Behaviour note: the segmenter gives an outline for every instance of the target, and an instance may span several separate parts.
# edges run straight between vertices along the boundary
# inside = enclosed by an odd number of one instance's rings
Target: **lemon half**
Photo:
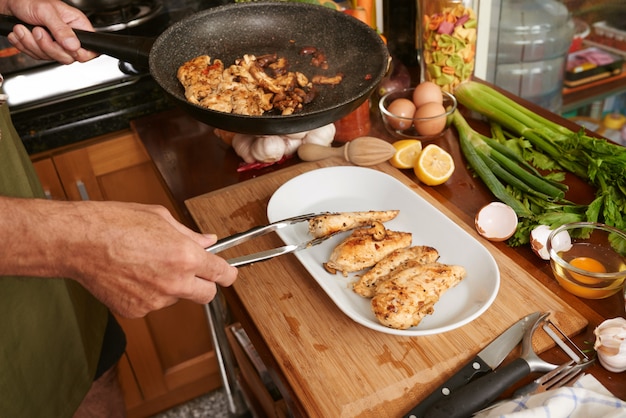
[[[434,186],[442,184],[448,180],[454,172],[455,166],[452,156],[446,151],[440,147],[434,144],[429,144],[421,152],[414,166],[414,171],[418,179],[423,183],[430,186]]]
[[[419,156],[422,150],[422,144],[420,140],[412,139],[407,139],[403,140],[399,140],[392,143],[396,150],[395,154],[390,160],[390,164],[396,168],[403,169],[410,169],[414,167]]]

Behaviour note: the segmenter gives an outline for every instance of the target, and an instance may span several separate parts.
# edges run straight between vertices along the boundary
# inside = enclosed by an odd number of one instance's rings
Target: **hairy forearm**
[[[0,236],[4,237],[0,241],[0,275],[34,276],[41,277],[62,277],[70,274],[70,268],[67,261],[76,250],[75,246],[82,232],[80,227],[84,221],[84,215],[77,205],[71,202],[60,202],[35,199],[21,199],[0,197]]]
[[[221,258],[204,250],[216,241],[216,236],[198,234],[176,221],[164,207],[131,203],[86,201],[76,202],[51,201],[40,199],[20,199],[0,197],[0,275],[34,276],[51,278],[62,277],[76,280],[107,306],[120,315],[132,317],[144,315],[148,312],[175,303],[180,297],[205,304],[215,296],[216,284],[228,287],[236,278],[238,271]]]

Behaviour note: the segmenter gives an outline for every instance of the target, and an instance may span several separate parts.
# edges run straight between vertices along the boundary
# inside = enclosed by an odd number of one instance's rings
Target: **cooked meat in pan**
[[[220,59],[215,59],[211,63],[211,57],[207,55],[197,57],[186,62],[178,68],[177,77],[184,87],[186,99],[191,103],[216,111],[253,116],[258,116],[274,110],[281,115],[290,115],[300,110],[317,96],[315,85],[339,84],[342,80],[342,75],[327,76],[316,74],[312,82],[304,73],[289,70],[289,64],[286,59],[275,54],[269,54],[257,57],[248,53],[227,68]]]

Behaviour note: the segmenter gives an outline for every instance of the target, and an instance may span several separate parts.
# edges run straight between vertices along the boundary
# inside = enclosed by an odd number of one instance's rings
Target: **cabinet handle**
[[[76,186],[78,190],[80,196],[83,201],[90,200],[85,184],[80,180],[76,180]]]

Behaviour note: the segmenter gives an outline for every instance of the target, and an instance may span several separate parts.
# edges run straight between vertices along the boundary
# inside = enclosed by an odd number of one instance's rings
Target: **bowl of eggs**
[[[452,115],[458,105],[456,99],[452,94],[442,91],[440,87],[431,82],[422,82],[414,88],[392,91],[382,96],[379,102],[379,108],[384,126],[390,135],[399,139],[411,139],[428,140],[440,137],[449,126],[452,120]]]
[[[578,222],[565,224],[553,230],[548,237],[546,245],[550,258],[551,267],[556,280],[564,289],[577,296],[588,299],[601,299],[609,297],[622,290],[626,279],[626,233],[618,229],[601,223],[585,222]]]

